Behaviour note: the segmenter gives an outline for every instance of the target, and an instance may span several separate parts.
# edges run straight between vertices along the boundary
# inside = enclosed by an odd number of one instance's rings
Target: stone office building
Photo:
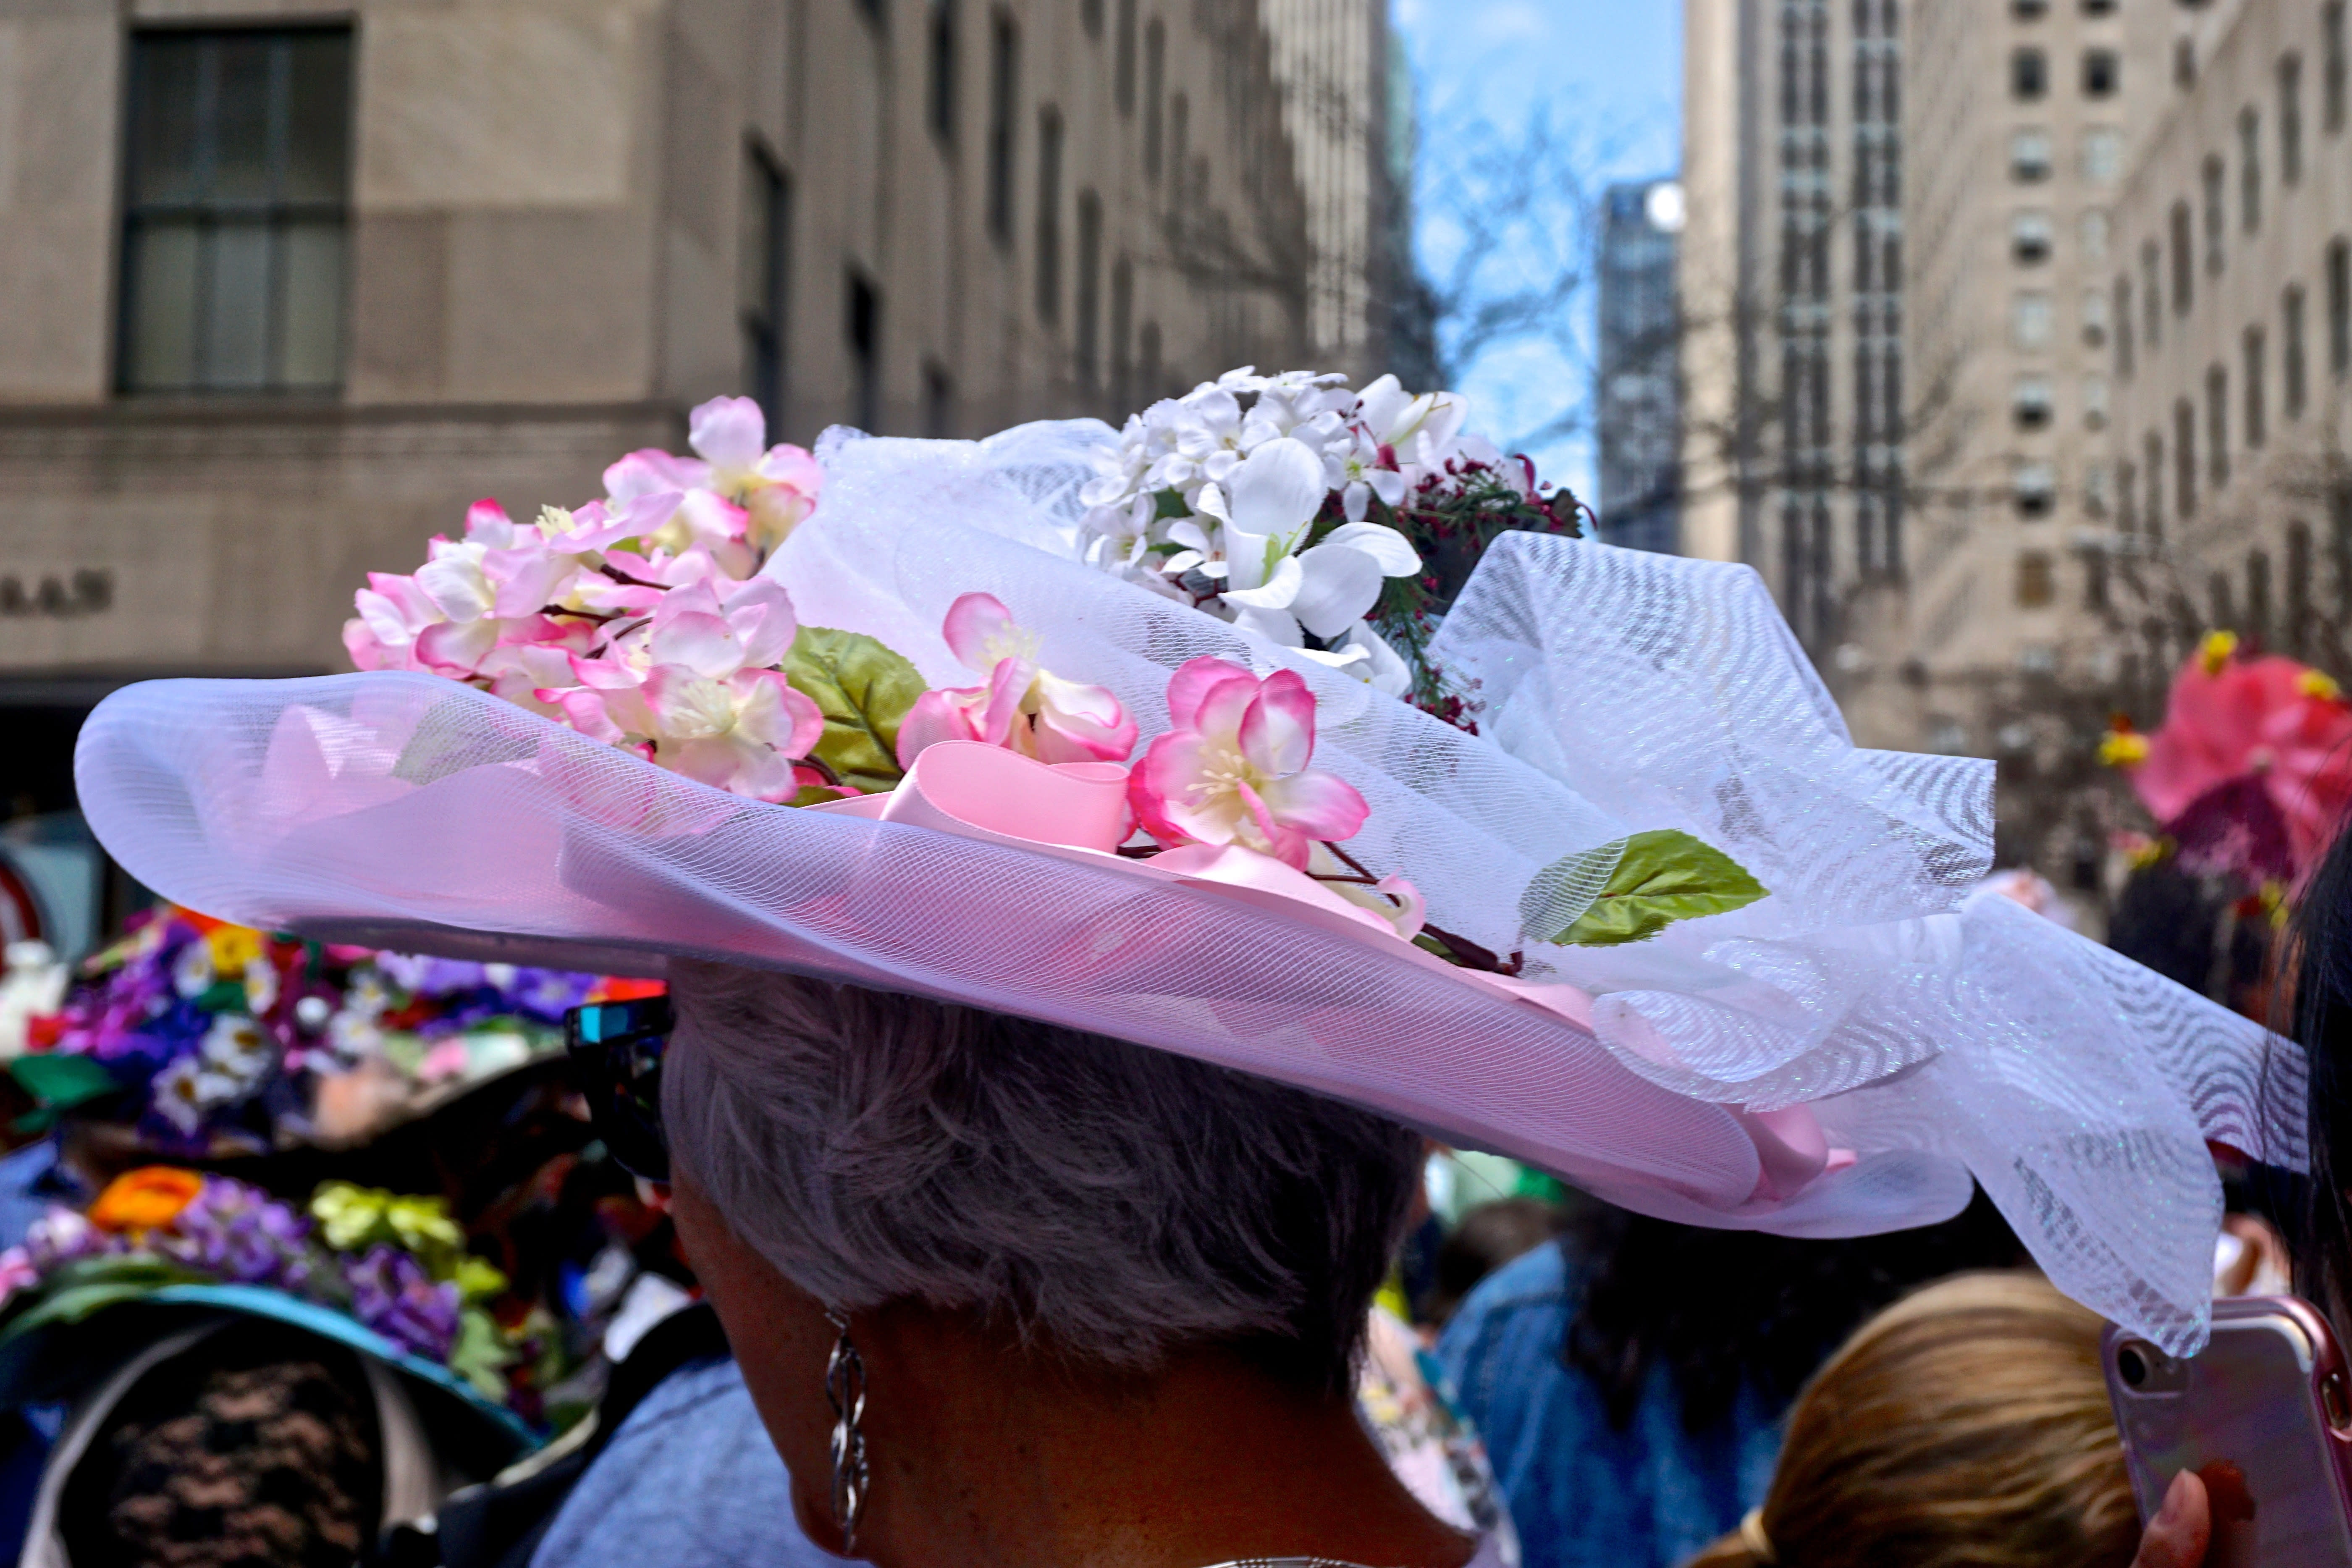
[[[123,679],[161,673],[286,674],[343,668],[338,629],[368,569],[404,571],[483,494],[521,513],[595,495],[602,466],[632,447],[682,447],[685,409],[722,392],[757,395],[780,436],[806,443],[834,422],[898,435],[972,435],[1033,417],[1117,413],[1234,363],[1307,363],[1334,291],[1316,237],[1365,232],[1334,204],[1381,195],[1386,39],[1376,0],[1325,0],[1276,16],[1254,0],[17,0],[0,4],[0,816],[32,817],[70,807],[69,741],[91,701]],[[1361,129],[1361,169],[1327,131],[1302,171],[1282,68],[1342,98],[1339,123]],[[1354,321],[1335,342],[1360,370],[1381,349]],[[1376,325],[1378,281],[1338,291]],[[1360,243],[1348,254],[1368,270],[1390,259]]]

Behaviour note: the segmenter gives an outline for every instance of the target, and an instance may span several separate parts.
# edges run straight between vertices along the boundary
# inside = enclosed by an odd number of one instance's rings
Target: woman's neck
[[[1315,1396],[1296,1390],[1227,1351],[1194,1352],[1150,1378],[1097,1378],[1075,1373],[944,1313],[885,1309],[866,1338],[869,1398],[865,1424],[874,1481],[859,1551],[887,1568],[1199,1568],[1248,1557],[1318,1556],[1384,1568],[1463,1568],[1475,1543],[1431,1517],[1392,1475],[1345,1396]]]

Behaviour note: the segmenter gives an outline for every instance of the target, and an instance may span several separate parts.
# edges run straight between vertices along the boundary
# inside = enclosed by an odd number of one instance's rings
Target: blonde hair
[[[2104,1381],[2099,1347],[2102,1321],[2032,1274],[1990,1273],[1955,1277],[1909,1296],[1862,1327],[1811,1378],[1792,1407],[1784,1447],[1763,1507],[1684,1566],[1704,1568],[2128,1568],[2140,1530]]]

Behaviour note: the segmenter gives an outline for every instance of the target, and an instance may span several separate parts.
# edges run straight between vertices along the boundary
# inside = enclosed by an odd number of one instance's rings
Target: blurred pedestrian
[[[1760,1568],[1776,1563],[1836,1568],[2123,1568],[2132,1560],[2139,1526],[2101,1368],[2101,1320],[2031,1273],[1969,1274],[1927,1288],[1878,1315],[1853,1335],[1809,1382],[1790,1412],[1785,1445],[1764,1501],[1685,1568]]]
[[[2006,1267],[2021,1256],[2016,1239],[1983,1197],[1947,1225],[1864,1240],[1821,1241],[1694,1228],[1609,1208],[1488,1278],[1464,1303],[1440,1339],[1439,1359],[1482,1439],[1517,1528],[1527,1568],[1668,1567],[1731,1527],[1762,1498],[1779,1448],[1779,1418],[1808,1374],[1860,1320],[1916,1285],[1968,1268]]]

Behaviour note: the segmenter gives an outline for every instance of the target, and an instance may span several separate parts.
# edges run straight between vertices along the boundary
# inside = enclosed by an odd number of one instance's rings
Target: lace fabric
[[[1234,626],[1083,566],[1068,556],[1093,423],[1027,426],[978,444],[826,437],[826,500],[772,561],[805,623],[873,634],[940,686],[969,682],[939,630],[956,595],[990,591],[1040,636],[1048,668],[1113,690],[1150,736],[1166,729],[1169,672],[1198,655],[1297,668],[1319,700],[1318,764],[1358,787],[1372,812],[1349,850],[1371,868],[1412,877],[1438,924],[1596,994],[1591,1028],[1479,985],[1402,944],[1375,944],[1189,885],[893,824],[796,812],[714,792],[467,687],[417,674],[142,684],[111,696],[85,725],[76,768],[86,812],[110,852],[142,883],[223,919],[404,950],[652,975],[677,952],[924,993],[1119,1036],[1350,1100],[1464,1145],[1514,1155],[1632,1208],[1692,1223],[1841,1237],[1946,1218],[1980,1180],[2062,1289],[2178,1352],[2202,1343],[2220,1197],[2205,1140],[2301,1167],[2301,1056],[2252,1025],[1999,898],[1969,896],[1990,858],[1990,764],[1860,751],[1751,572],[1567,540],[1508,534],[1492,549],[1447,618],[1433,653],[1479,715],[1475,737]],[[1519,905],[1543,868],[1642,829],[1690,831],[1754,871],[1771,896],[1622,948],[1563,948],[1525,942]],[[1855,1162],[1783,1194],[1768,1179],[1755,1118],[1801,1105]]]

